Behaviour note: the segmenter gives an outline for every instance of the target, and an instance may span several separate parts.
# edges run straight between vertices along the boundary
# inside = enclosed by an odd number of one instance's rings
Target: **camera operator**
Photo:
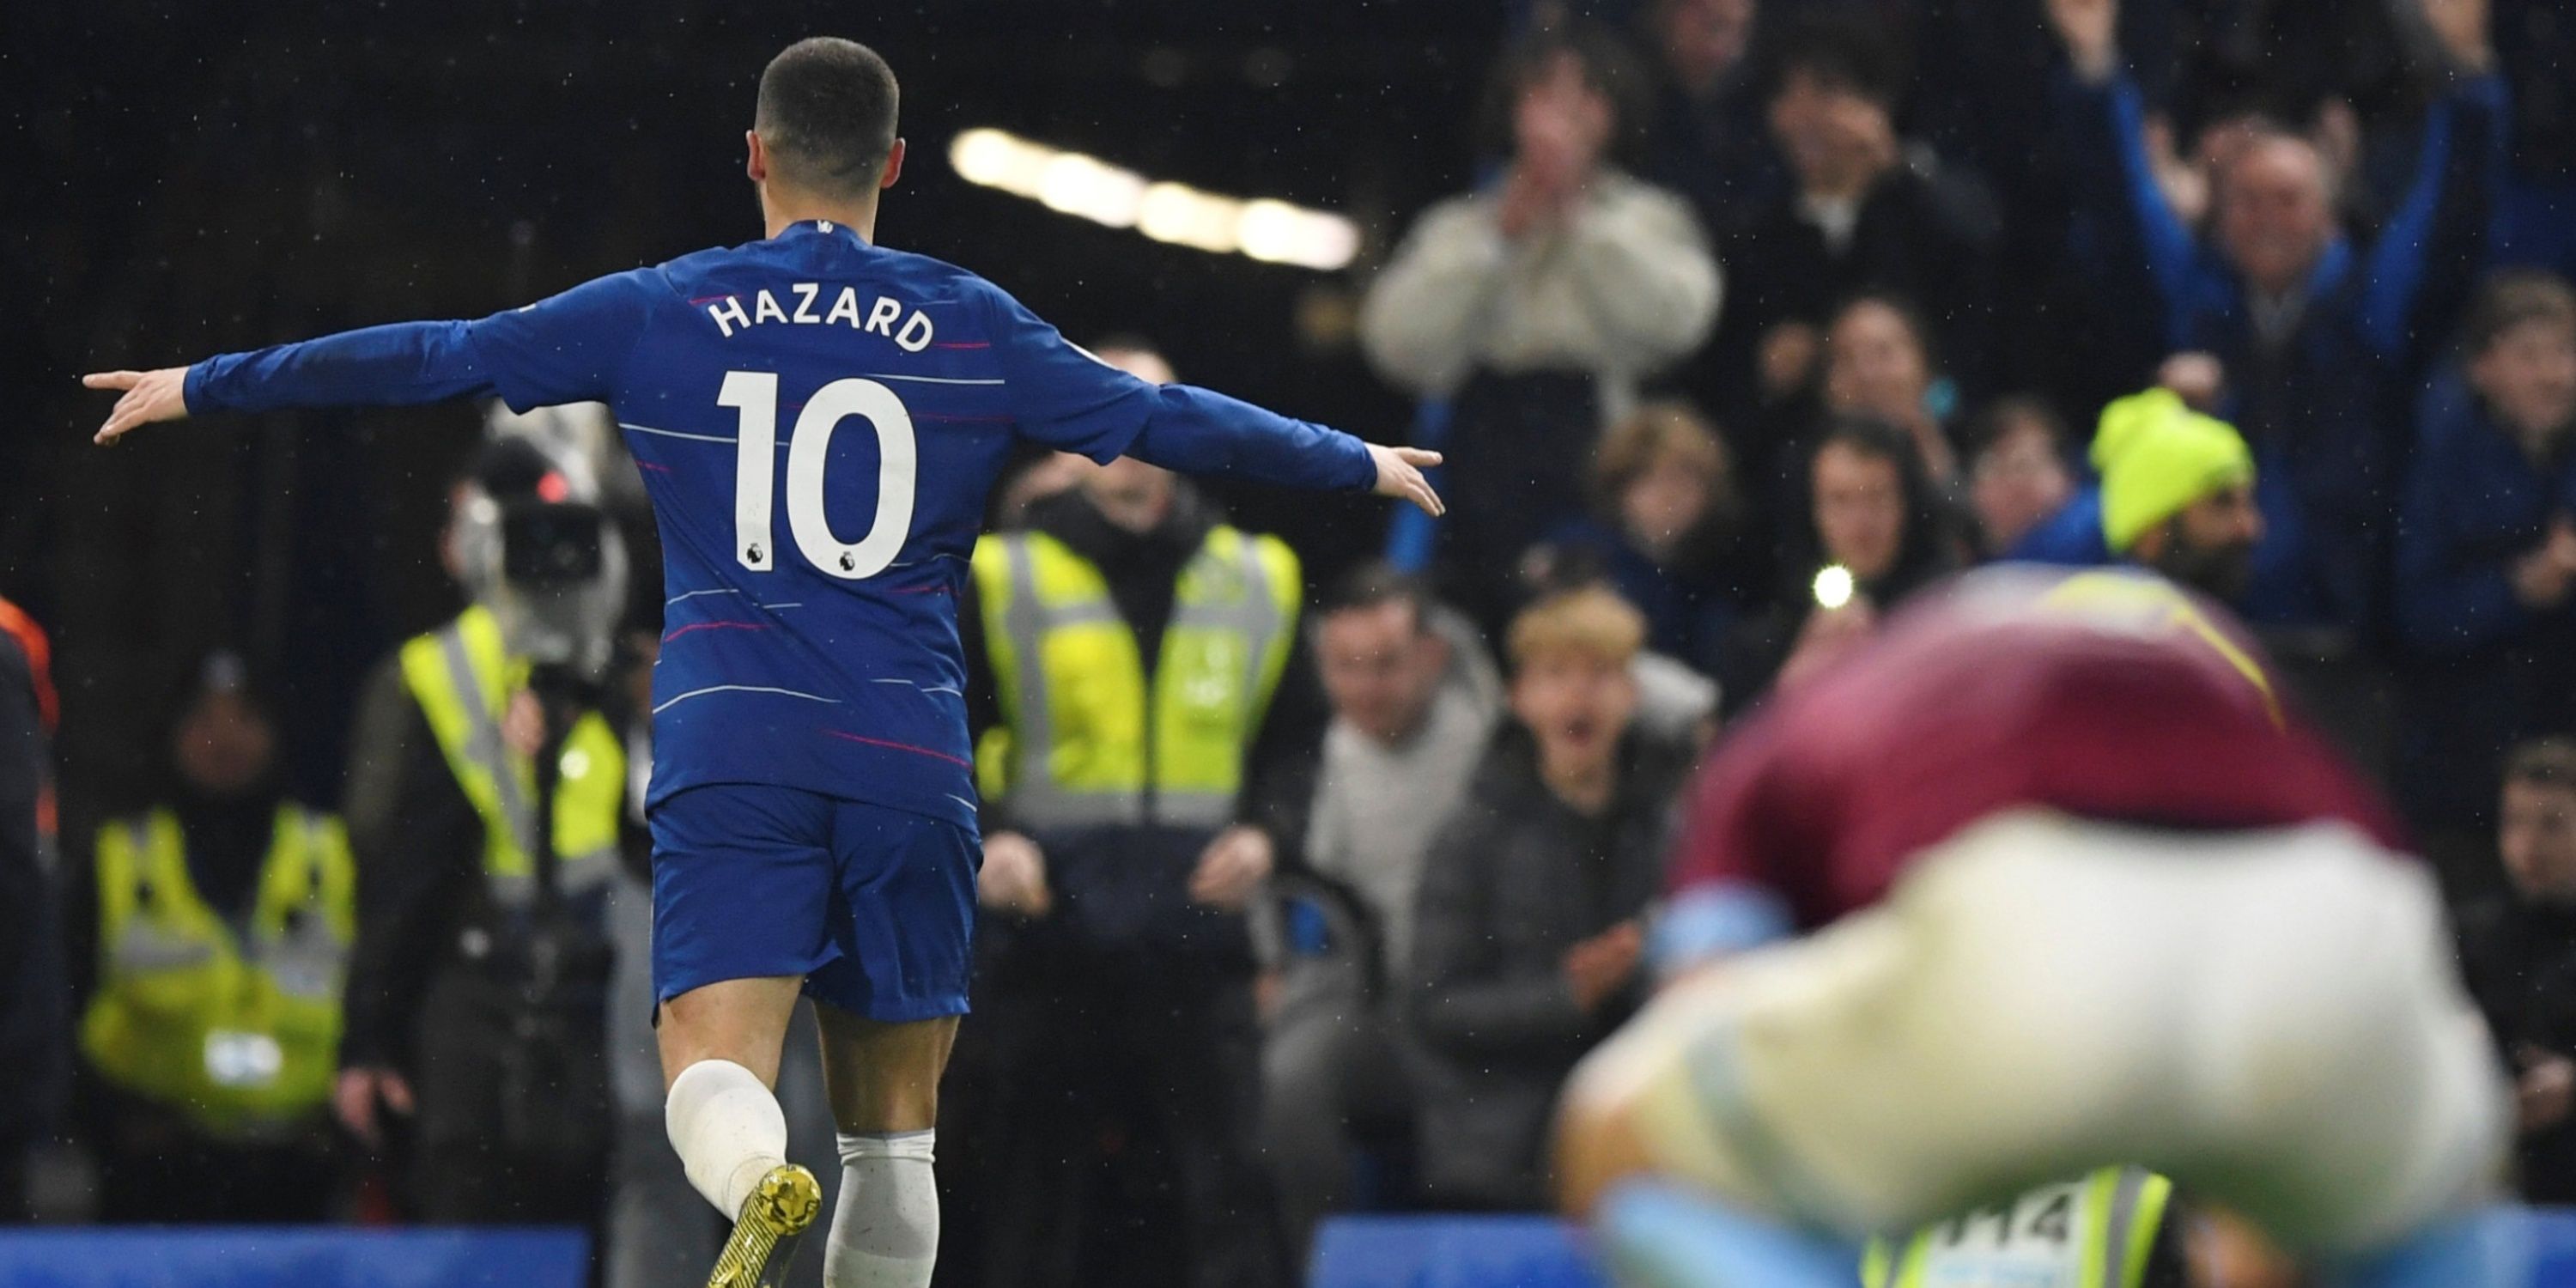
[[[624,551],[583,462],[518,437],[489,443],[457,488],[442,555],[473,603],[444,627],[409,641],[377,668],[360,703],[346,811],[358,869],[359,929],[349,979],[336,1108],[343,1123],[366,1144],[402,1148],[414,1214],[433,1223],[575,1223],[596,1228],[603,1213],[613,1132],[603,1033],[612,953],[600,927],[601,902],[625,841],[627,773],[608,673],[627,572]]]

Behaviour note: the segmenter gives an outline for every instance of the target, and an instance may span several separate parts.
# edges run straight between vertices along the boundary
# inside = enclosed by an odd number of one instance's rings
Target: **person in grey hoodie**
[[[1428,597],[1421,584],[1383,564],[1369,564],[1346,576],[1327,600],[1310,635],[1319,675],[1332,708],[1303,830],[1302,863],[1287,865],[1276,880],[1281,962],[1264,1045],[1265,1140],[1292,1254],[1303,1255],[1320,1217],[1347,1206],[1353,1196],[1353,1145],[1370,1128],[1397,1130],[1410,1116],[1385,984],[1411,968],[1413,906],[1427,850],[1465,790],[1487,745],[1501,704],[1500,681],[1470,626]]]

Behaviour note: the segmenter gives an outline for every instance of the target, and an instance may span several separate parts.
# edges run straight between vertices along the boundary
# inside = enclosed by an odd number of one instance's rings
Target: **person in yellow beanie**
[[[2251,578],[2254,552],[2265,527],[2254,497],[2255,466],[2246,442],[2231,425],[2190,409],[2173,390],[2157,388],[2116,400],[2104,409],[2090,455],[2101,478],[2101,514],[2105,541],[2113,556],[2152,568],[2172,580],[2234,605],[2241,601]]]

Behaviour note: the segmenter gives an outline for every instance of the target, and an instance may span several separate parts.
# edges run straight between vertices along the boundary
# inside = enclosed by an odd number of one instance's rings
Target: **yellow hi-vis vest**
[[[1189,827],[1220,827],[1234,818],[1243,760],[1284,670],[1303,593],[1298,562],[1284,542],[1219,525],[1181,570],[1150,693],[1134,630],[1120,616],[1101,571],[1058,539],[1036,531],[993,535],[979,539],[971,562],[1004,724],[987,734],[978,750],[980,785],[988,799],[1006,799],[1014,818],[1030,828],[1154,822]]]
[[[247,923],[238,926],[207,904],[188,874],[182,828],[166,809],[103,828],[96,849],[99,920],[99,983],[81,1023],[82,1049],[101,1076],[130,1091],[180,1111],[219,1138],[250,1138],[280,1130],[328,1100],[336,1070],[345,966],[355,927],[353,865],[340,821],[288,805],[280,808]]]
[[[493,899],[504,906],[525,906],[534,896],[537,815],[532,759],[508,747],[501,726],[511,696],[527,684],[528,662],[507,655],[497,621],[487,607],[471,607],[444,628],[408,641],[399,653],[403,675],[457,782],[484,823],[484,870]],[[554,800],[553,833],[560,889],[568,894],[596,888],[612,875],[626,789],[625,752],[619,737],[596,711],[579,716],[562,744]]]
[[[2101,1169],[2079,1180],[2040,1188],[2011,1201],[1952,1218],[1919,1231],[1898,1250],[1883,1239],[1871,1241],[1864,1252],[1861,1280],[1864,1288],[2136,1288],[2143,1276],[2172,1191],[2169,1180],[2134,1167]]]

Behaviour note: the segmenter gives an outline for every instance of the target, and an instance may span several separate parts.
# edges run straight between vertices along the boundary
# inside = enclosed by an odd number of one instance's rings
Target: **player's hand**
[[[182,419],[188,415],[184,397],[185,366],[147,371],[118,371],[87,374],[81,380],[86,388],[124,391],[94,438],[95,443],[107,446],[140,425]]]
[[[978,880],[979,902],[992,909],[1033,917],[1043,917],[1051,911],[1052,899],[1046,878],[1043,851],[1025,834],[1003,831],[985,838],[984,857]]]
[[[380,1146],[382,1138],[377,1112],[379,1102],[398,1114],[408,1116],[414,1112],[415,1104],[411,1088],[400,1073],[385,1067],[360,1067],[341,1070],[335,1085],[333,1100],[338,1119],[353,1135],[370,1147]]]
[[[1642,957],[1644,939],[1641,926],[1633,919],[1619,923],[1601,934],[1578,943],[1566,951],[1562,965],[1578,1005],[1587,1012],[1593,1011],[1635,976]]]
[[[1270,836],[1260,828],[1237,824],[1224,830],[1205,848],[1189,882],[1189,895],[1194,902],[1231,912],[1241,910],[1274,867],[1274,849]]]
[[[2108,78],[2115,65],[2118,0],[2047,0],[2049,23],[2063,42],[2080,77],[2091,84]]]
[[[1373,488],[1375,494],[1408,501],[1434,517],[1445,515],[1445,505],[1423,476],[1420,470],[1441,464],[1443,457],[1439,452],[1409,447],[1369,444],[1368,449],[1377,469],[1377,478]]]

